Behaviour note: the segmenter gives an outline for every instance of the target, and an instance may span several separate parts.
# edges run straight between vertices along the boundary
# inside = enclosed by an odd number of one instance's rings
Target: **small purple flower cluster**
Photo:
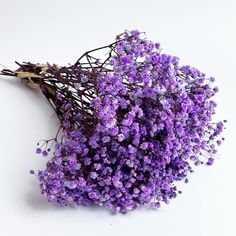
[[[170,199],[175,198],[178,193],[175,182],[181,180],[186,180],[188,173],[192,172],[192,164],[198,165],[202,163],[209,165],[213,164],[214,158],[222,139],[220,135],[224,127],[223,122],[213,123],[212,116],[215,112],[216,103],[211,99],[218,91],[217,87],[211,86],[214,81],[213,77],[207,78],[204,73],[190,66],[180,66],[178,58],[162,53],[159,45],[145,38],[137,30],[121,34],[111,49],[112,55],[107,62],[110,72],[96,74],[96,79],[87,77],[77,78],[82,83],[93,83],[95,87],[92,99],[87,102],[91,109],[87,114],[92,119],[91,126],[83,120],[84,114],[74,114],[74,103],[70,101],[63,105],[66,111],[62,120],[63,132],[63,141],[56,144],[56,149],[51,160],[48,161],[46,170],[38,172],[42,194],[46,196],[49,201],[55,201],[63,205],[74,203],[78,205],[89,205],[94,204],[108,208],[120,213],[125,213],[144,205],[159,209],[161,202],[168,203]],[[59,92],[57,96],[58,101],[63,100]],[[79,91],[81,87],[77,84],[75,88]],[[41,153],[41,149],[37,149],[37,153]]]

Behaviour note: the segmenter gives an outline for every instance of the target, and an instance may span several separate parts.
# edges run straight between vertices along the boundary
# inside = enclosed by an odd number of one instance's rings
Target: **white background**
[[[0,235],[8,236],[69,235],[110,235],[114,236],[119,235],[207,236],[236,236],[236,203],[235,178],[236,160],[235,152],[236,114],[236,10],[236,0],[200,0],[196,1],[186,0],[171,1],[163,0],[149,1],[107,0],[87,1],[83,0],[67,1],[0,0],[0,63],[10,68],[17,69],[13,61],[47,62],[61,64],[73,63],[84,51],[113,42],[114,37],[126,29],[138,29],[147,33],[147,37],[161,43],[164,52],[179,56],[182,64],[189,64],[195,66],[209,75],[217,77],[216,83],[220,88],[218,99],[217,119],[228,119],[227,128],[224,135],[226,140],[220,150],[220,158],[213,167],[209,168],[202,166],[190,177],[190,183],[181,185],[183,194],[168,205],[156,211],[145,209],[139,210],[126,215],[113,215],[101,208],[63,208],[48,204],[39,191],[37,179],[28,173],[30,169],[43,169],[47,160],[34,154],[34,147],[39,139],[53,137],[57,128],[57,120],[52,110],[40,94],[22,85],[17,79],[0,77]]]

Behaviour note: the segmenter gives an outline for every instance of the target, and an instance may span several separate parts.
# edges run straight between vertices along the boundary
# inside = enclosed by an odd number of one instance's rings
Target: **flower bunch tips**
[[[206,75],[193,67],[180,65],[178,58],[161,52],[160,45],[147,39],[144,34],[136,31],[127,31],[117,36],[115,42],[103,47],[86,52],[78,60],[75,64],[62,67],[48,64],[18,63],[19,67],[16,71],[3,70],[1,74],[18,77],[24,81],[31,87],[40,89],[51,105],[60,120],[60,126],[55,138],[49,140],[41,141],[36,151],[40,155],[47,156],[52,146],[54,147],[52,158],[47,162],[46,169],[37,173],[42,194],[51,202],[56,202],[62,205],[74,204],[81,205],[99,205],[123,214],[143,206],[159,208],[162,202],[167,203],[179,193],[176,186],[176,181],[187,181],[188,174],[194,171],[192,166],[202,164],[212,165],[217,152],[217,148],[224,138],[220,135],[224,127],[223,122],[213,122],[212,117],[215,113],[216,103],[211,99],[218,91],[217,87],[213,86],[214,78]],[[102,60],[94,55],[99,53],[106,56]]]

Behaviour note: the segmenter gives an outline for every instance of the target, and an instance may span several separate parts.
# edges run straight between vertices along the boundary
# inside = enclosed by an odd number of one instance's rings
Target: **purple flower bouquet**
[[[88,51],[81,56],[75,64],[63,67],[48,64],[18,63],[19,69],[13,71],[6,69],[2,71],[1,75],[14,76],[19,78],[32,88],[40,89],[51,105],[60,120],[60,126],[55,138],[39,142],[36,151],[39,155],[47,156],[52,146],[54,146],[52,158],[47,162],[46,169],[35,174],[39,178],[41,193],[51,202],[56,202],[62,205],[74,204],[87,206],[93,204],[105,207],[119,213],[125,213],[145,205],[154,208],[159,208],[162,202],[168,203],[170,199],[174,198],[182,191],[177,190],[176,181],[187,181],[188,174],[194,171],[192,166],[202,164],[212,165],[217,151],[217,147],[223,139],[220,135],[224,126],[222,121],[213,124],[212,117],[215,112],[216,103],[211,98],[218,92],[218,88],[213,86],[214,77],[207,78],[205,74],[190,66],[180,66],[178,58],[162,53],[159,44],[146,39],[144,34],[136,31],[127,31],[117,36],[115,42],[103,47]],[[106,56],[102,59],[96,57],[98,53]]]

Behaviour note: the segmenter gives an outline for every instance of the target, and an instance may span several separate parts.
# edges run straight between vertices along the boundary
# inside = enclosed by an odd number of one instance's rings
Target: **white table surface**
[[[189,179],[189,183],[181,185],[182,195],[157,211],[144,209],[133,212],[127,215],[113,215],[102,208],[63,208],[48,204],[39,191],[37,179],[28,173],[30,169],[43,169],[47,160],[34,154],[35,145],[39,139],[53,137],[58,125],[57,120],[50,107],[39,93],[33,91],[22,85],[16,79],[0,77],[0,182],[0,235],[6,236],[53,235],[59,236],[72,235],[91,235],[114,236],[119,235],[204,236],[236,236],[236,206],[235,202],[236,158],[235,154],[236,146],[236,45],[236,0],[203,0],[193,1],[189,0],[169,1],[109,0],[91,1],[79,0],[55,1],[43,0],[39,1],[29,0],[0,0],[0,63],[10,68],[16,69],[15,61],[47,62],[61,64],[73,63],[83,52],[112,42],[115,36],[127,29],[138,29],[147,33],[147,37],[161,44],[164,52],[179,56],[182,64],[191,64],[211,76],[216,76],[216,83],[220,89],[218,97],[217,119],[228,119],[227,129],[224,134],[226,140],[220,149],[220,158],[210,169],[202,165]]]

